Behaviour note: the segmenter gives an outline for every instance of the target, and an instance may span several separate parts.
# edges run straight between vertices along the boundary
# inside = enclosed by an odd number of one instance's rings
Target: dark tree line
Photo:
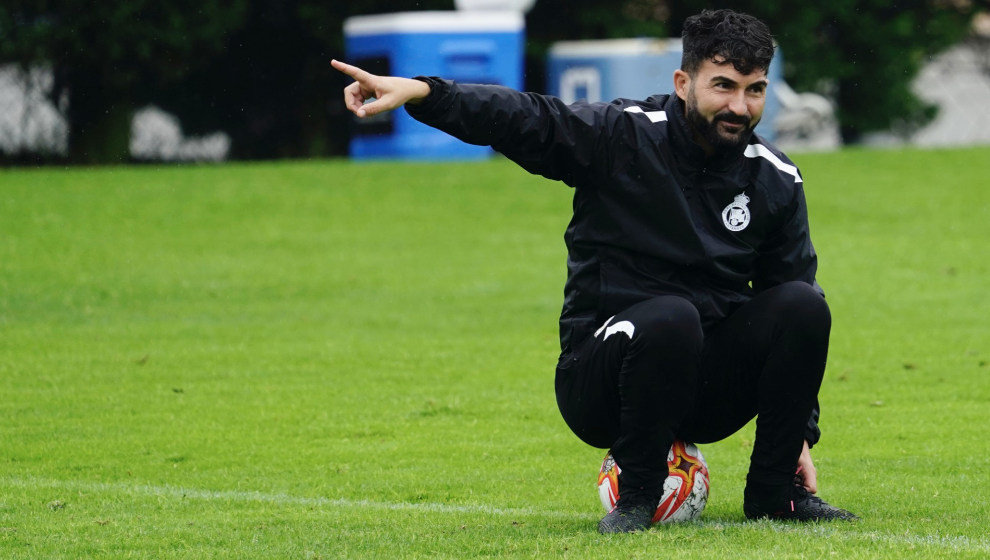
[[[196,0],[83,2],[79,0],[5,0],[0,6],[0,61],[51,67],[55,76],[54,99],[68,92],[69,158],[77,163],[126,161],[130,118],[136,108],[152,103],[179,115],[187,135],[222,129],[232,137],[234,158],[310,157],[345,153],[351,123],[338,98],[346,79],[329,69],[329,58],[343,56],[342,23],[350,15],[429,9],[452,9],[452,0],[226,0]],[[987,5],[977,0],[841,0],[799,7],[782,0],[737,0],[716,6],[700,0],[539,0],[527,17],[527,87],[542,89],[545,50],[556,40],[642,36],[678,36],[684,19],[704,7],[729,7],[756,14],[770,24],[785,55],[785,75],[796,89],[824,92],[836,101],[844,138],[851,142],[867,131],[918,126],[934,113],[911,93],[908,84],[928,57],[964,37],[976,12]]]

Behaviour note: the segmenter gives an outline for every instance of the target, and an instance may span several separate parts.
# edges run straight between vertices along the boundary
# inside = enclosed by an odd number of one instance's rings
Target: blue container
[[[516,89],[523,87],[524,19],[520,12],[462,11],[424,11],[353,17],[346,19],[344,26],[347,61],[376,74],[410,77],[420,75],[437,76],[467,83],[501,84]],[[355,129],[350,146],[351,157],[358,159],[391,158],[436,160],[441,159],[479,159],[489,157],[492,152],[489,147],[469,145],[413,119],[401,108],[395,111],[363,119],[355,119]]]
[[[562,42],[553,45],[549,53],[547,82],[549,93],[560,97],[568,103],[581,99],[592,101],[610,101],[616,98],[644,99],[653,94],[674,92],[673,72],[681,67],[682,44],[680,39],[661,40],[649,39],[619,39],[614,40]],[[774,93],[773,84],[783,82],[781,58],[779,48],[767,72],[770,84],[763,116],[755,131],[772,142],[775,136],[773,123],[781,107],[779,98]]]

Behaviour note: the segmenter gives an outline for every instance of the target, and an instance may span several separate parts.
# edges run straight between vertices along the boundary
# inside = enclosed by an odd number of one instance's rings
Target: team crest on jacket
[[[750,212],[747,205],[750,200],[745,194],[739,194],[734,199],[722,212],[723,223],[728,230],[735,232],[745,229],[750,224]]]

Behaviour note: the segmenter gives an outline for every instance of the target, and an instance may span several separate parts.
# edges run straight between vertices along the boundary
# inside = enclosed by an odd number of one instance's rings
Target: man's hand
[[[358,117],[365,117],[392,110],[407,103],[417,103],[430,94],[430,85],[418,80],[387,76],[378,76],[367,72],[357,67],[335,60],[331,60],[332,67],[356,80],[344,89],[344,98],[346,107]],[[365,103],[370,98],[375,98],[375,102]]]
[[[813,494],[817,492],[817,472],[812,460],[809,447],[807,441],[805,441],[798,462],[797,475],[802,481],[803,487]]]

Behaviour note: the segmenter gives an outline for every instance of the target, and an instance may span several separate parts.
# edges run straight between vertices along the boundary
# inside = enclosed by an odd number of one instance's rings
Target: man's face
[[[695,138],[710,155],[717,152],[740,148],[747,143],[764,110],[767,82],[766,72],[759,68],[748,74],[741,74],[729,63],[706,60],[693,77],[681,72],[682,76],[674,75],[678,94],[685,102],[687,120],[695,134]]]

